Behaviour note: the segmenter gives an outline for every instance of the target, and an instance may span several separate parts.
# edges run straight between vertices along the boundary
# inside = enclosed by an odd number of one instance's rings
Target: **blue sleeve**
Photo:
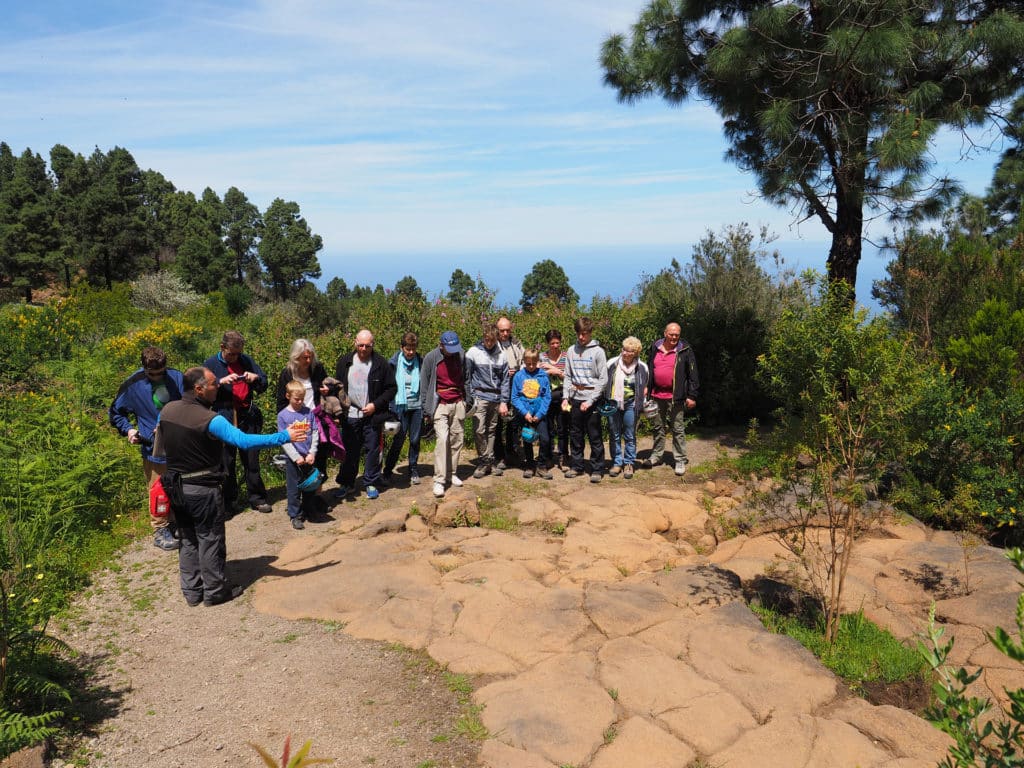
[[[541,383],[540,400],[538,407],[534,410],[534,415],[538,417],[542,417],[546,415],[549,409],[551,402],[551,392],[550,381],[545,372],[538,370],[537,380]]]
[[[523,372],[522,370],[514,375],[512,385],[511,402],[514,410],[520,414],[525,415],[530,412],[527,402],[522,393],[522,388],[525,377],[521,375]]]
[[[235,427],[223,416],[217,415],[209,422],[208,430],[214,437],[230,445],[246,450],[254,448],[261,448],[279,446],[291,441],[286,431],[269,434],[254,435],[245,433]]]

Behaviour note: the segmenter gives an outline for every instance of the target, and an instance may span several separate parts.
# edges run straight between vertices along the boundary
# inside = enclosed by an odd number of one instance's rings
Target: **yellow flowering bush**
[[[102,343],[104,351],[124,369],[129,369],[137,366],[142,349],[148,346],[160,347],[171,357],[177,360],[196,359],[199,355],[197,345],[203,335],[203,328],[182,321],[170,318],[159,318],[140,330],[110,337]]]

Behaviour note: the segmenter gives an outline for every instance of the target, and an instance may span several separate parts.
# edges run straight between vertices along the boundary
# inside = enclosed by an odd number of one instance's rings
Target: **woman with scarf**
[[[631,336],[623,340],[621,354],[608,361],[608,380],[605,392],[607,402],[616,408],[609,418],[610,434],[609,447],[613,465],[609,473],[612,478],[622,474],[627,480],[633,477],[636,460],[636,425],[643,411],[650,379],[648,366],[638,359],[643,346],[638,338]]]
[[[399,417],[399,430],[393,438],[384,463],[383,476],[384,481],[391,481],[406,435],[409,440],[408,458],[411,484],[416,485],[420,483],[418,468],[421,429],[423,422],[423,412],[420,391],[420,380],[422,357],[417,353],[418,337],[415,332],[407,332],[402,337],[400,350],[390,359],[389,363],[394,370],[397,390],[390,409]]]

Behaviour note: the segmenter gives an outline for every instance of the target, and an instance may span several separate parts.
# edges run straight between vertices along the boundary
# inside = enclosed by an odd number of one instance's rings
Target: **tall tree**
[[[414,278],[407,275],[398,280],[395,285],[392,293],[397,296],[404,296],[411,299],[424,299],[424,295],[422,290]]]
[[[1005,229],[1012,237],[1024,223],[1024,95],[1015,101],[1007,119],[1003,133],[1011,143],[1003,153],[994,173],[993,180],[985,200],[987,208],[996,222],[998,228]]]
[[[235,277],[238,283],[245,283],[247,275],[253,283],[259,276],[260,269],[256,246],[259,238],[262,222],[258,208],[250,202],[244,193],[233,186],[225,193],[223,204],[225,210],[224,235],[227,246],[233,258]]]
[[[620,34],[608,37],[600,54],[607,84],[626,102],[657,94],[674,104],[693,98],[707,99],[722,116],[730,147],[727,156],[756,177],[762,195],[771,202],[819,218],[833,237],[827,261],[829,278],[855,286],[866,209],[904,219],[938,214],[956,188],[949,179],[927,179],[929,142],[943,125],[959,129],[983,123],[1020,86],[1024,33],[1020,4],[993,0],[761,0],[652,0],[634,25],[629,42]]]
[[[530,272],[526,275],[522,284],[522,295],[520,303],[524,310],[530,309],[543,298],[552,297],[563,303],[576,305],[579,299],[578,295],[571,287],[567,276],[562,267],[552,260],[548,259],[536,263]]]
[[[223,288],[232,281],[233,262],[222,237],[222,229],[225,212],[223,204],[215,192],[207,186],[201,199],[188,211],[181,244],[177,249],[175,269],[178,274],[198,291],[206,293]]]
[[[142,215],[146,224],[146,231],[152,253],[154,269],[160,271],[163,256],[165,260],[169,256],[168,239],[168,226],[166,210],[169,201],[176,190],[173,184],[157,171],[147,170],[142,172]]]
[[[0,284],[7,282],[22,293],[26,302],[31,302],[33,290],[46,285],[58,264],[60,241],[53,196],[53,188],[43,157],[27,148],[16,161],[10,178],[3,181],[0,187]]]
[[[263,216],[264,226],[258,249],[258,253],[266,273],[264,280],[279,298],[286,299],[295,294],[307,278],[320,278],[321,270],[316,254],[323,248],[322,238],[312,233],[305,219],[301,217],[298,204],[277,198],[272,202]]]
[[[344,279],[336,276],[329,281],[325,290],[325,294],[331,301],[340,301],[349,297],[349,289]]]
[[[464,271],[460,268],[456,268],[452,273],[448,284],[449,288],[448,297],[449,301],[456,304],[460,304],[464,303],[469,295],[471,295],[475,288],[474,280]]]
[[[62,235],[60,259],[66,287],[70,288],[72,274],[78,271],[84,261],[85,243],[84,226],[81,213],[82,199],[91,182],[89,168],[85,159],[80,153],[75,153],[65,146],[57,143],[50,151],[50,167],[56,181],[55,198],[57,218]]]

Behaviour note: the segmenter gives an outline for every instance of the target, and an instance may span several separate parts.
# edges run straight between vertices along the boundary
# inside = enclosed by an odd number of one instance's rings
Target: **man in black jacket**
[[[650,398],[658,405],[658,415],[653,422],[653,447],[648,466],[656,466],[662,462],[666,432],[671,431],[675,474],[679,476],[685,474],[687,462],[685,442],[685,424],[687,412],[695,409],[699,390],[699,380],[695,356],[689,343],[681,339],[681,326],[671,321],[665,328],[664,337],[653,344],[649,350],[648,364],[651,380]]]
[[[394,370],[385,358],[374,351],[374,335],[364,328],[356,336],[354,351],[338,358],[335,377],[346,386],[351,404],[342,421],[342,437],[346,451],[346,457],[337,477],[339,487],[334,496],[342,499],[354,491],[361,453],[366,451],[363,481],[367,498],[376,499],[379,495],[378,486],[381,480],[381,431],[388,412],[388,405],[394,398],[397,391]]]

